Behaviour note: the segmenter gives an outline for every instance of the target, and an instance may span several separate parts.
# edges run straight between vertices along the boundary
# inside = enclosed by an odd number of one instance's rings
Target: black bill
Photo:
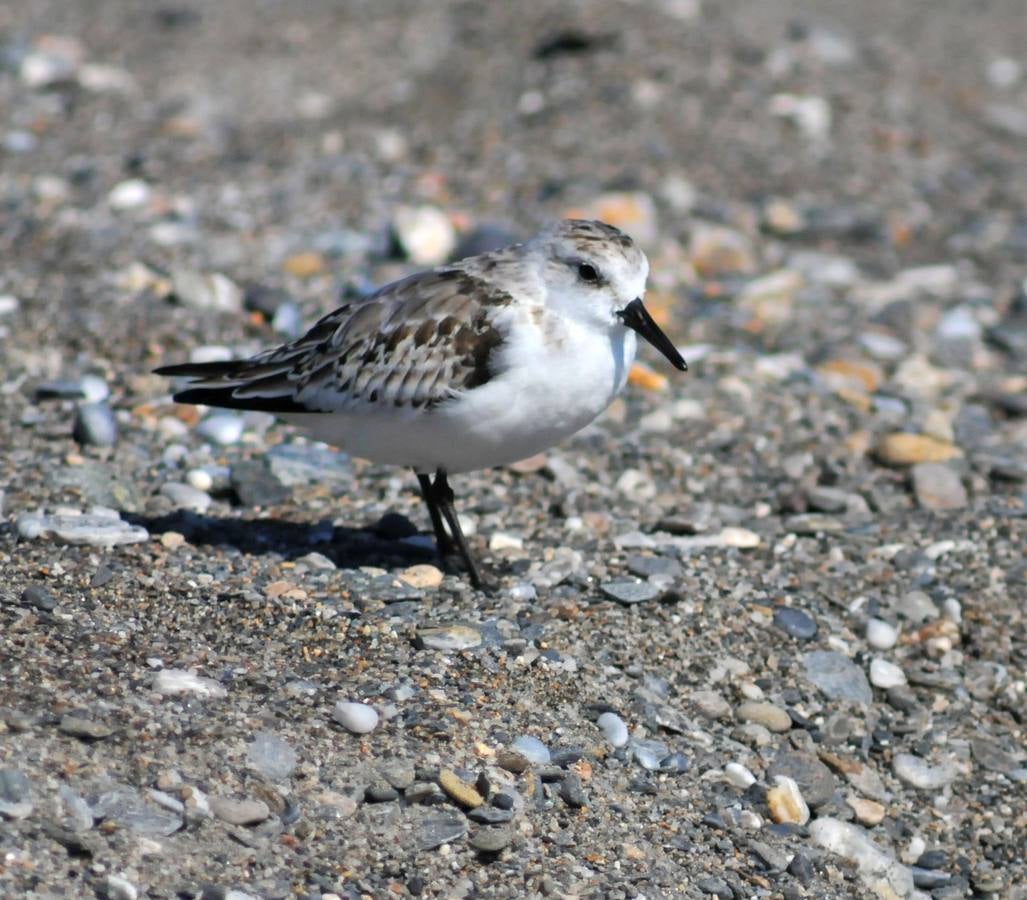
[[[649,314],[639,297],[629,303],[623,310],[618,311],[617,315],[627,327],[631,329],[648,342],[665,356],[673,366],[682,371],[687,371],[687,364],[674,345]]]

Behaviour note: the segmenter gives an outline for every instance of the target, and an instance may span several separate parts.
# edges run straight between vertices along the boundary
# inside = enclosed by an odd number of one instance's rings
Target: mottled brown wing
[[[321,319],[301,339],[245,360],[199,365],[172,366],[157,371],[162,374],[191,376],[201,379],[175,396],[181,402],[278,412],[342,412],[366,405],[397,408],[428,408],[464,390],[483,385],[493,374],[494,351],[504,339],[494,323],[494,313],[513,299],[489,282],[456,268],[422,272],[388,285],[371,296],[349,303]]]

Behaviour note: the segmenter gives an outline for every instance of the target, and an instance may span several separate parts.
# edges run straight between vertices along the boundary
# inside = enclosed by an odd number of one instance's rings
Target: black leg
[[[422,495],[429,512],[435,536],[438,554],[442,559],[452,553],[454,548],[452,540],[445,529],[436,496],[434,487],[429,476],[418,472],[417,475]]]
[[[461,529],[454,505],[454,494],[448,483],[445,471],[440,469],[436,473],[435,479],[432,487],[434,498],[448,526],[457,549],[468,571],[472,585],[477,589],[482,589],[483,583],[477,566],[471,554]]]

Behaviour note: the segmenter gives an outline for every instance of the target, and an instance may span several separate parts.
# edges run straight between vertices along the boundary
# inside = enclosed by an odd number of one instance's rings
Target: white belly
[[[308,429],[314,438],[333,444],[352,455],[380,463],[410,466],[423,473],[441,469],[455,473],[511,463],[545,450],[583,428],[600,414],[624,385],[635,351],[635,334],[622,328],[606,335],[570,327],[558,345],[516,344],[505,349],[505,371],[485,384],[428,410],[375,410],[367,413],[283,414],[282,419]]]

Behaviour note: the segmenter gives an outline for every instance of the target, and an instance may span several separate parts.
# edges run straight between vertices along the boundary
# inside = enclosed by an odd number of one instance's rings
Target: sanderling
[[[456,548],[476,588],[483,583],[461,529],[448,480],[449,474],[507,464],[532,456],[582,429],[599,415],[624,386],[636,351],[636,333],[648,341],[678,369],[686,370],[685,360],[642,305],[649,261],[632,239],[617,229],[598,221],[562,220],[526,242],[411,275],[327,314],[299,339],[247,359],[166,366],[156,373],[195,379],[174,396],[177,401],[221,407],[269,411],[355,456],[414,469],[429,512],[439,553],[444,558]]]

